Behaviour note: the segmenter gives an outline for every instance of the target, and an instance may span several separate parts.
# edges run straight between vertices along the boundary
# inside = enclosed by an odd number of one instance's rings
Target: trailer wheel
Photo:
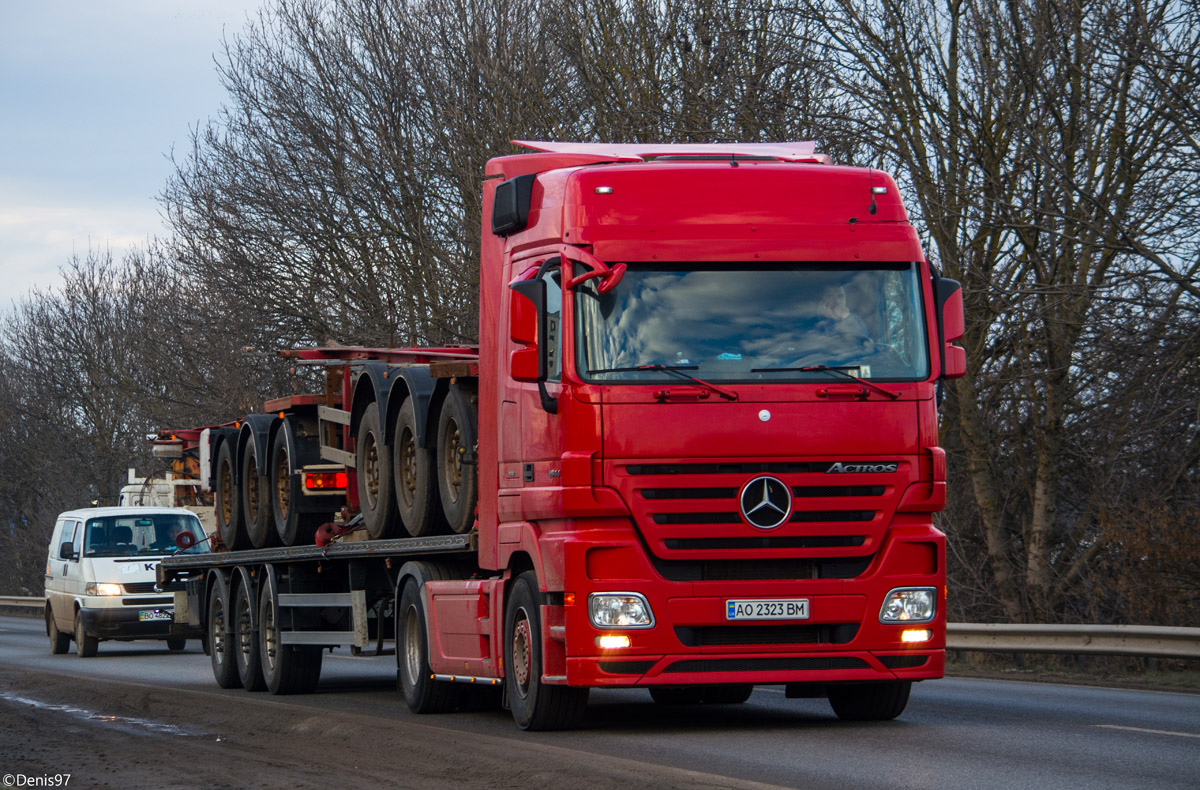
[[[402,589],[396,614],[397,639],[398,685],[411,712],[419,714],[440,713],[453,711],[459,702],[460,687],[453,683],[434,680],[429,663],[424,605],[417,580],[411,577],[406,580]]]
[[[266,687],[263,675],[256,629],[254,604],[247,583],[239,583],[234,597],[233,618],[233,650],[238,677],[242,687],[249,691],[263,691]]]
[[[577,728],[585,712],[589,689],[542,684],[540,608],[542,601],[535,574],[531,571],[521,574],[513,585],[506,608],[505,629],[505,683],[513,718],[522,730],[562,730]]]
[[[59,630],[55,621],[51,607],[48,603],[45,609],[46,630],[50,641],[52,654],[58,655],[67,653],[70,647],[71,638],[70,634],[63,633]]]
[[[270,485],[268,477],[259,477],[257,470],[257,449],[254,441],[249,441],[246,446],[243,456],[241,470],[241,487],[246,529],[250,543],[257,549],[278,545],[278,536],[273,526],[270,509]]]
[[[76,653],[78,657],[82,658],[95,657],[98,651],[98,638],[86,633],[81,612],[76,611],[74,625],[74,635],[76,646]]]
[[[389,538],[395,531],[396,512],[390,454],[385,444],[381,428],[378,409],[373,404],[368,407],[359,424],[357,436],[357,486],[359,503],[368,534],[374,539]]]
[[[416,417],[413,402],[410,398],[405,400],[397,416],[393,446],[393,459],[394,485],[399,515],[405,529],[410,536],[419,537],[439,533],[444,524],[438,501],[438,487],[433,449],[418,447],[416,439]]]
[[[477,465],[467,457],[474,455],[474,448],[467,445],[468,437],[476,435],[475,409],[467,394],[457,386],[452,386],[443,403],[439,419],[437,449],[438,484],[443,512],[451,530],[460,534],[468,532],[473,525],[477,498]]]
[[[320,677],[323,655],[321,646],[283,645],[277,616],[277,604],[270,586],[264,585],[260,598],[258,610],[259,636],[259,650],[266,687],[273,695],[311,693],[316,687]]]
[[[857,721],[877,721],[894,719],[902,713],[906,706],[911,688],[911,681],[892,681],[888,682],[868,683],[848,685],[830,685],[827,690],[829,702],[839,719]]]
[[[233,648],[229,626],[229,610],[227,594],[220,583],[213,585],[209,597],[207,627],[206,632],[211,666],[215,680],[221,688],[228,689],[240,687],[241,683],[233,654]]]
[[[218,452],[216,468],[215,491],[215,508],[218,530],[222,542],[231,550],[239,550],[249,548],[250,542],[244,523],[244,514],[242,506],[241,486],[235,483],[233,452],[229,441],[223,441]]]
[[[293,467],[285,426],[277,432],[272,446],[269,476],[271,492],[271,510],[275,530],[284,546],[312,545],[316,531],[320,524],[331,519],[324,514],[299,512],[298,506],[301,495],[299,479],[292,473]]]

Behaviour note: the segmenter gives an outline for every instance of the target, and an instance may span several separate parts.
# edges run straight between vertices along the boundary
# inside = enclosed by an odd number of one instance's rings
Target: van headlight
[[[649,628],[654,626],[654,616],[647,600],[641,593],[625,592],[593,593],[589,595],[589,617],[592,625],[600,629],[623,628]]]
[[[934,619],[936,612],[936,588],[926,587],[924,588],[895,588],[888,593],[880,610],[879,619],[880,623],[909,623],[928,622]]]
[[[110,583],[87,583],[85,587],[85,593],[88,595],[111,596],[121,595],[123,591],[120,584]]]

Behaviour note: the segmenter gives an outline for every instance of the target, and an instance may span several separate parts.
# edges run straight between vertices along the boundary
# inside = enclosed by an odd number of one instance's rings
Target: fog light
[[[902,642],[909,643],[918,643],[928,641],[932,636],[932,631],[927,629],[907,629],[902,632],[901,637]]]
[[[631,645],[631,640],[629,636],[621,634],[607,634],[596,637],[595,642],[599,648],[607,650],[629,648]]]
[[[651,628],[654,624],[654,618],[649,604],[645,597],[639,593],[625,592],[615,593],[593,593],[589,595],[589,617],[592,625],[600,629],[619,628]]]
[[[120,584],[110,583],[88,583],[85,587],[85,593],[89,595],[114,596],[122,594],[122,588]]]
[[[914,622],[927,622],[932,620],[936,614],[936,588],[897,588],[889,592],[880,610],[879,619],[881,623]]]

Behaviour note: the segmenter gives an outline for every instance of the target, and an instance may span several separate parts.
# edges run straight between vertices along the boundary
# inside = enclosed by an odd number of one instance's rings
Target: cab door
[[[562,387],[563,323],[563,293],[560,260],[556,255],[541,266],[537,275],[546,285],[545,307],[547,379],[543,384],[524,382],[518,384],[518,407],[521,422],[520,447],[521,460],[522,516],[526,521],[557,515],[557,494],[552,490],[561,487],[561,459],[564,448],[564,434],[558,412],[549,410],[557,407]]]

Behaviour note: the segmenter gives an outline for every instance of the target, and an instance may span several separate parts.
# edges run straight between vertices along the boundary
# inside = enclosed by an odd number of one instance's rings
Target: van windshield
[[[190,531],[200,540],[204,535],[199,521],[194,515],[170,514],[130,515],[126,514],[90,518],[85,526],[84,557],[156,556],[177,553],[176,537],[183,531]],[[186,550],[187,553],[203,553],[209,551],[207,543],[200,543]]]

